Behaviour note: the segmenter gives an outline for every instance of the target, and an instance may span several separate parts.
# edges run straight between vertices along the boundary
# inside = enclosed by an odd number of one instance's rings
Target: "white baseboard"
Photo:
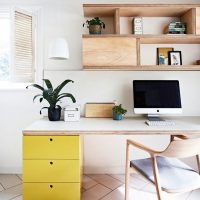
[[[83,173],[86,174],[123,174],[125,173],[125,169],[124,166],[99,166],[101,167],[97,166],[84,166]]]
[[[22,174],[22,168],[18,167],[0,167],[0,174]]]

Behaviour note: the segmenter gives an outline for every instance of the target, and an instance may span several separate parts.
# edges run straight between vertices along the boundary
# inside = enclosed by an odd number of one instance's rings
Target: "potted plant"
[[[86,23],[83,23],[83,28],[85,25],[86,24],[87,24],[87,28],[89,28],[89,33],[92,34],[101,34],[101,30],[102,28],[105,29],[105,23],[98,17],[96,17],[90,20],[87,20]]]
[[[122,120],[124,115],[127,113],[127,110],[123,108],[122,107],[121,103],[120,105],[116,105],[112,108],[113,114],[113,119],[116,120]]]
[[[44,107],[40,110],[40,114],[41,114],[43,109],[48,109],[48,117],[50,121],[58,121],[60,120],[61,112],[61,106],[59,105],[58,104],[62,98],[68,97],[69,99],[70,97],[74,104],[76,101],[73,95],[69,93],[60,93],[64,86],[69,83],[72,82],[73,84],[73,81],[71,80],[66,80],[64,81],[58,86],[54,89],[51,83],[48,79],[43,79],[45,83],[47,88],[46,89],[41,86],[37,84],[33,84],[26,87],[27,89],[30,87],[34,87],[40,89],[42,92],[42,94],[37,94],[39,95],[34,96],[33,101],[37,98],[40,98],[39,101],[42,102],[44,98],[49,104],[49,107]]]

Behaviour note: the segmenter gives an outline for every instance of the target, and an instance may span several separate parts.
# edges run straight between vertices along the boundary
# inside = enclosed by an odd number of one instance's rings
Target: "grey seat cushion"
[[[171,158],[161,157],[157,156],[159,157],[156,157],[158,168],[161,186],[164,190],[172,192],[174,192],[177,190],[181,191],[182,190],[186,190],[189,188],[196,188],[200,187],[200,176],[197,172],[187,165],[181,161],[175,158]],[[139,171],[147,178],[152,182],[154,183],[154,178],[152,168],[152,163],[151,158],[146,158],[148,159],[133,160],[130,162],[130,166],[135,168]]]

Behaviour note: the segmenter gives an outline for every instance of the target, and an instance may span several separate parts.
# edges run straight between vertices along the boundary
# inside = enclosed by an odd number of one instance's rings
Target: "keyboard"
[[[146,124],[150,126],[171,126],[175,125],[175,122],[171,121],[150,121],[148,120],[144,122],[146,123]]]

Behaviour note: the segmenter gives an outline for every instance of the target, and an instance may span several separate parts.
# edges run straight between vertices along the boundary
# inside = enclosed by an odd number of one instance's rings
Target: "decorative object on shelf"
[[[168,65],[169,61],[168,57],[168,53],[169,51],[173,51],[175,49],[171,48],[167,48],[169,47],[165,48],[157,48],[157,64],[160,65]]]
[[[182,22],[171,22],[168,26],[165,32],[165,33],[170,34],[186,34],[186,23]]]
[[[42,94],[37,94],[39,95],[34,96],[33,101],[37,98],[39,98],[40,104],[44,99],[49,103],[49,107],[43,107],[40,111],[40,115],[43,109],[48,109],[48,117],[50,121],[58,121],[60,120],[61,112],[61,106],[57,104],[59,103],[61,99],[66,97],[71,98],[72,102],[75,103],[76,101],[73,95],[69,93],[61,93],[60,95],[60,92],[66,84],[70,83],[71,81],[73,84],[73,81],[68,79],[64,81],[54,89],[49,79],[43,79],[47,87],[47,89],[46,89],[41,86],[37,84],[33,84],[26,87],[27,89],[30,87],[34,87],[41,90],[42,92]]]
[[[143,34],[143,21],[142,17],[135,17],[134,19],[133,17],[132,24],[133,27],[132,28],[132,33],[135,34]]]
[[[66,122],[75,121],[79,121],[80,119],[80,105],[69,105],[65,107],[64,108],[64,121]]]
[[[49,49],[49,57],[50,59],[59,60],[65,60],[69,59],[69,50],[67,40],[66,42],[65,38],[60,37],[58,38],[57,38],[53,41],[51,43]]]
[[[182,65],[182,58],[181,51],[170,51],[168,52],[169,56],[169,65]]]
[[[86,103],[85,110],[85,117],[91,118],[95,117],[94,118],[98,117],[99,118],[111,118],[112,116],[112,109],[114,105],[114,103]]]
[[[118,105],[113,106],[112,110],[113,112],[113,119],[116,120],[122,120],[124,116],[127,112],[127,110],[121,107],[123,106],[120,104]]]
[[[98,17],[96,17],[90,20],[87,20],[86,23],[83,23],[83,26],[84,28],[85,24],[87,24],[87,28],[89,28],[89,33],[92,34],[101,34],[102,27],[104,30],[105,28],[105,23]]]
[[[197,60],[196,63],[198,65],[200,65],[200,60]]]

